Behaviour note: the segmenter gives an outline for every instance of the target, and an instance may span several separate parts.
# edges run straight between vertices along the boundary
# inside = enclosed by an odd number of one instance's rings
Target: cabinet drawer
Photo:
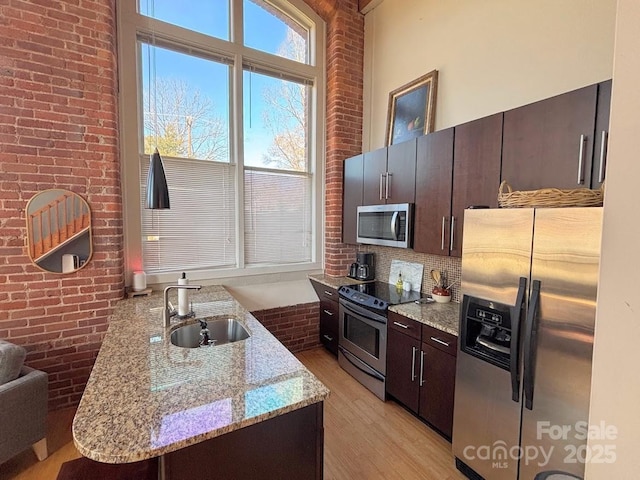
[[[310,280],[313,287],[321,302],[324,300],[338,303],[339,297],[337,289],[332,288],[313,280]]]
[[[457,344],[458,338],[455,336],[432,327],[427,325],[422,325],[422,340],[423,342],[451,355],[456,356],[457,352]]]
[[[319,308],[320,318],[326,320],[330,324],[334,324],[337,332],[339,308],[337,303],[332,301],[321,300]]]
[[[391,329],[396,330],[418,340],[422,339],[421,338],[421,324],[418,322],[407,317],[398,314],[394,312],[388,312],[388,327]]]
[[[319,313],[320,321],[319,326],[321,343],[330,351],[337,356],[338,348],[338,335],[339,331],[338,320],[338,303],[331,301],[321,300],[319,308]]]

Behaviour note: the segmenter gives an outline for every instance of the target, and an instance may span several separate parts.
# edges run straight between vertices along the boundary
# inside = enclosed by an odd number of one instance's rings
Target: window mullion
[[[237,163],[236,176],[236,255],[238,268],[245,268],[245,253],[244,224],[245,219],[244,212],[244,137],[243,133],[244,129],[243,122],[243,79],[242,56],[236,54],[235,63],[231,75],[231,88],[233,93],[230,97],[231,124],[230,128],[232,151],[232,160]]]
[[[243,0],[229,0],[231,5],[230,6],[230,26],[231,42],[239,45],[243,45],[244,32],[243,27]]]

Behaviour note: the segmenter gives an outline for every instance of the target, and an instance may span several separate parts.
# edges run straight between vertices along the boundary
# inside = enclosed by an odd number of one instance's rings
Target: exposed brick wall
[[[313,302],[293,306],[281,307],[251,312],[272,334],[292,352],[296,352],[305,350],[316,347],[320,345],[319,336],[319,302]]]
[[[363,99],[364,35],[364,16],[358,12],[358,0],[304,0],[327,22],[327,51],[326,55],[327,81],[327,102],[325,188],[326,193],[325,204],[325,272],[329,275],[344,275],[355,256],[355,247],[341,243],[342,231],[342,197],[343,163],[345,159],[362,152]]]
[[[28,349],[27,365],[49,372],[50,407],[54,409],[78,403],[100,346],[114,301],[122,297],[123,287],[122,215],[117,138],[115,29],[115,9],[113,0],[61,0],[21,1],[2,2],[0,9],[0,337],[24,346]],[[49,188],[62,188],[76,192],[87,200],[92,210],[93,258],[86,267],[76,273],[64,275],[44,272],[30,262],[26,245],[25,207],[32,195]]]

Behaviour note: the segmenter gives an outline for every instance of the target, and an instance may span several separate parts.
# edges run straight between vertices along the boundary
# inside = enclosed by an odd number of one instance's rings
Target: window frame
[[[142,96],[142,75],[138,52],[138,41],[141,36],[155,40],[158,46],[164,43],[177,44],[192,51],[194,55],[213,58],[217,56],[231,60],[229,84],[229,109],[230,163],[236,167],[236,248],[237,268],[222,268],[186,270],[192,280],[215,283],[236,277],[269,275],[278,279],[302,278],[309,273],[321,271],[323,267],[324,216],[325,88],[325,22],[302,0],[269,0],[273,6],[309,29],[309,64],[304,64],[243,46],[243,0],[230,0],[230,27],[231,41],[222,40],[142,15],[137,10],[137,1],[117,0],[120,156],[121,160],[121,189],[123,204],[125,283],[129,285],[133,270],[143,270],[140,172],[139,161],[143,146],[143,129],[139,128],[143,121]],[[247,63],[282,72],[287,75],[312,81],[310,107],[314,114],[310,116],[308,147],[310,152],[307,171],[312,177],[311,209],[312,213],[312,229],[311,262],[264,266],[246,266],[244,255],[244,224],[243,101],[243,72]],[[175,282],[177,271],[147,275],[149,285]]]

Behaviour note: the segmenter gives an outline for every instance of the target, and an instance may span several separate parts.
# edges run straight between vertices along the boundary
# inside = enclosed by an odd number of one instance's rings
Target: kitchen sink
[[[186,348],[196,348],[200,347],[202,326],[200,322],[206,322],[206,327],[209,331],[209,339],[208,346],[215,346],[240,341],[249,338],[249,334],[242,324],[233,318],[214,319],[210,318],[201,318],[198,323],[194,323],[180,327],[173,331],[170,336],[170,340],[173,345]]]

